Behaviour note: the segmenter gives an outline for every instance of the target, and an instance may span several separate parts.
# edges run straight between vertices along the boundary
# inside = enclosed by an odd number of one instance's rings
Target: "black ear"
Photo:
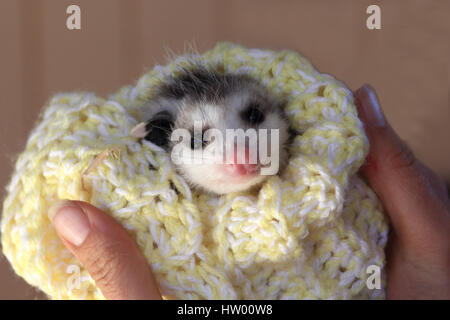
[[[174,121],[172,115],[166,111],[162,111],[156,114],[155,114],[153,118],[147,121],[145,127],[147,133],[145,139],[159,146],[163,147],[167,147],[169,142],[170,136],[171,135]]]

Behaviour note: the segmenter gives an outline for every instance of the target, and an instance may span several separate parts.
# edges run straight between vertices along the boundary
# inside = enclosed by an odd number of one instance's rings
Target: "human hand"
[[[450,203],[446,187],[436,174],[415,158],[412,152],[408,147],[397,135],[385,119],[374,91],[370,86],[366,85],[355,91],[355,100],[360,118],[364,124],[370,143],[370,152],[361,171],[383,203],[391,222],[392,228],[386,251],[387,257],[387,299],[450,299]]]
[[[79,201],[62,201],[55,204],[49,211],[49,216],[60,238],[65,245],[79,260],[87,270],[106,299],[162,299],[155,280],[146,260],[133,240],[121,225],[112,218],[97,208],[87,203]]]

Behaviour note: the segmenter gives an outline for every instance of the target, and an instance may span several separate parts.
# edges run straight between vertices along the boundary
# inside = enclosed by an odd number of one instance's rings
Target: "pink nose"
[[[232,175],[243,176],[248,175],[252,175],[258,173],[259,171],[260,166],[257,164],[225,164],[224,167],[226,172]]]
[[[249,151],[247,147],[244,150],[244,163],[240,163],[239,158],[240,159],[237,154],[238,152],[237,148],[235,145],[234,159],[233,163],[229,164],[224,164],[224,167],[225,171],[231,175],[240,176],[251,175],[256,174],[259,172],[260,166],[258,163],[253,164],[248,162],[250,162],[250,160]]]

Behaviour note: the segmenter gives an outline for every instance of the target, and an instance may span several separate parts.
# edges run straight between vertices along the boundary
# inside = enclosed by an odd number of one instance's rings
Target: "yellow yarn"
[[[351,92],[331,76],[318,73],[305,58],[291,51],[277,52],[245,48],[228,43],[222,43],[200,57],[206,63],[221,62],[226,72],[247,72],[259,79],[272,91],[287,101],[286,113],[293,127],[303,133],[296,137],[290,151],[290,161],[282,175],[270,177],[257,192],[243,192],[219,197],[193,192],[171,166],[168,155],[146,141],[138,141],[129,135],[131,128],[144,119],[139,119],[139,109],[165,75],[176,72],[178,66],[186,63],[187,56],[180,57],[167,66],[158,66],[140,78],[136,85],[123,88],[108,101],[90,93],[71,93],[56,95],[48,104],[17,162],[3,207],[1,227],[3,251],[17,274],[55,299],[103,299],[102,294],[81,264],[60,242],[47,216],[48,209],[58,199],[74,199],[87,201],[109,213],[129,231],[151,265],[165,295],[188,299],[317,299],[383,298],[385,289],[371,290],[366,287],[368,265],[376,265],[383,269],[387,227],[380,205],[375,195],[356,174],[367,153],[368,142],[358,119]],[[82,174],[97,155],[109,148],[115,148],[119,157],[108,157],[82,180]],[[78,269],[81,277],[74,279]]]

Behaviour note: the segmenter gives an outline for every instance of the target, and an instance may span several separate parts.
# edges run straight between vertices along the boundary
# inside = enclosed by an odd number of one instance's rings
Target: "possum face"
[[[246,76],[221,74],[204,68],[195,68],[191,70],[186,70],[176,77],[169,80],[160,87],[156,96],[145,109],[147,121],[141,129],[146,139],[164,148],[171,153],[171,158],[178,172],[193,186],[218,194],[241,191],[257,185],[266,179],[268,175],[277,174],[287,161],[286,144],[288,140],[288,126],[279,102],[267,92],[265,88],[256,81]]]

